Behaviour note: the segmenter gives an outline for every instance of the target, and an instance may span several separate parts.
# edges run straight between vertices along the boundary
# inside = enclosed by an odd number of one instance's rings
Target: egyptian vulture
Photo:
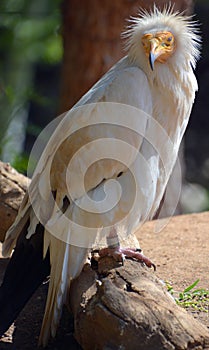
[[[48,294],[39,343],[45,346],[50,336],[54,337],[60,320],[63,304],[67,303],[71,280],[79,275],[91,249],[101,248],[100,255],[111,255],[118,260],[123,260],[126,255],[143,262],[149,267],[153,266],[152,262],[135,248],[121,248],[120,243],[142,223],[153,217],[158,208],[177,157],[179,146],[187,125],[198,86],[193,70],[199,55],[200,38],[197,33],[195,23],[170,9],[166,9],[161,12],[155,7],[151,13],[141,12],[139,17],[133,19],[125,34],[127,55],[123,58],[102,77],[61,120],[48,142],[34,172],[33,178],[15,221],[7,233],[3,248],[3,256],[9,256],[13,250],[0,290],[0,336],[4,333],[17,316],[31,295],[47,276],[50,275]]]

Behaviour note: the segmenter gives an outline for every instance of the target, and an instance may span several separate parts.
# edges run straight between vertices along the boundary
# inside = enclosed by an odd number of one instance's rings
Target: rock
[[[70,296],[71,306],[75,320],[75,337],[84,350],[91,350],[95,349],[100,350],[109,349],[133,350],[192,349],[209,349],[209,333],[208,329],[177,305],[162,283],[151,270],[134,261],[126,260],[124,266],[119,266],[110,258],[107,257],[100,260],[98,267],[95,271],[87,264],[78,279],[73,282]]]
[[[8,164],[0,161],[0,223],[1,221],[0,230],[0,241],[3,242],[7,229],[11,226],[14,221],[23,198],[30,181],[28,178],[20,174]]]

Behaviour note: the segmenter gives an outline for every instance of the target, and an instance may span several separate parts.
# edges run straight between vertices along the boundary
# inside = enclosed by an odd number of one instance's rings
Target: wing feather
[[[145,74],[137,67],[131,66],[127,56],[114,67],[76,104],[72,110],[65,115],[55,130],[41,156],[33,176],[25,202],[20,211],[13,227],[8,233],[4,246],[5,253],[9,253],[15,245],[18,236],[21,231],[14,228],[22,224],[22,219],[26,214],[32,223],[28,229],[27,239],[35,233],[35,225],[40,220],[45,227],[44,238],[44,257],[48,249],[50,250],[51,276],[44,318],[40,338],[40,344],[46,344],[50,334],[54,336],[59,322],[62,306],[66,299],[71,279],[76,277],[81,270],[88,253],[88,248],[103,238],[99,234],[103,225],[102,215],[91,215],[82,211],[79,206],[88,199],[89,195],[96,200],[102,196],[103,186],[108,180],[115,179],[119,174],[124,173],[120,178],[120,184],[126,188],[130,186],[131,175],[128,167],[133,164],[136,154],[123,154],[125,161],[113,159],[107,159],[109,154],[114,155],[118,140],[130,144],[139,150],[142,144],[147,125],[147,120],[139,121],[142,135],[137,134],[134,130],[134,124],[132,130],[120,125],[120,117],[124,125],[129,117],[128,112],[122,113],[128,106],[132,106],[137,114],[141,109],[149,115],[152,111],[152,100],[148,82]],[[81,220],[81,225],[92,225],[97,228],[96,233],[92,235],[81,236],[80,247],[75,247],[78,243],[79,229],[72,225],[72,223]],[[121,207],[105,218],[109,224],[119,217],[121,212],[125,212],[132,197],[129,196],[130,190],[121,203]],[[114,183],[109,183],[109,189],[117,200],[118,192]],[[111,140],[106,147],[95,143],[104,138]],[[91,165],[91,159],[99,155],[103,158]],[[115,110],[114,103],[112,110],[107,102],[117,103],[119,108]],[[81,174],[87,170],[84,187]],[[68,207],[64,208],[65,197],[68,197]],[[71,171],[67,171],[71,161],[74,167]],[[128,221],[122,229],[130,228]],[[104,120],[105,112],[109,118]],[[85,149],[84,153],[79,151]],[[106,153],[102,156],[104,149]]]

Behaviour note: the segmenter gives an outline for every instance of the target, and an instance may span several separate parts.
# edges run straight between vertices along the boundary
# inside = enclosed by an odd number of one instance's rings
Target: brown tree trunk
[[[117,1],[105,0],[101,1],[95,0],[65,0],[63,6],[63,27],[64,49],[64,59],[63,64],[60,109],[60,113],[68,110],[110,67],[124,55],[123,48],[123,43],[120,37],[121,31],[123,31],[127,23],[125,20],[131,16],[136,16],[140,7],[148,9],[152,8],[154,3],[161,8],[170,3],[166,0],[158,0],[152,1],[140,0],[123,0]],[[186,10],[186,13],[191,13],[193,0],[177,0],[172,2],[175,10],[183,11]]]
[[[101,1],[95,0],[69,0],[65,0],[63,8],[63,25],[64,47],[63,81],[61,93],[61,111],[65,111],[71,107],[96,81],[100,77],[123,55],[123,46],[120,39],[120,34],[124,27],[125,19],[131,15],[136,14],[139,1],[135,0],[131,2],[127,0],[114,1],[106,0]]]

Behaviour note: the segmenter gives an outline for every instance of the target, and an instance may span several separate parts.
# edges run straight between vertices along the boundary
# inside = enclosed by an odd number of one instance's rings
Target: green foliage
[[[61,20],[60,16],[59,5],[60,1],[55,0],[51,1],[47,0],[43,1],[26,1],[22,0],[16,1],[8,0],[10,1],[2,0],[0,6],[0,29],[1,33],[0,46],[2,51],[7,55],[5,51],[6,50],[16,51],[15,54],[21,55],[27,60],[34,62],[45,60],[50,63],[59,62],[62,57],[62,40],[59,29]]]
[[[17,171],[23,174],[27,174],[28,160],[28,156],[27,154],[23,152],[22,154],[18,155],[19,154],[15,155],[15,156],[13,160],[12,165]]]
[[[194,289],[197,285],[199,283],[199,279],[197,279],[197,280],[186,288],[181,292],[177,293],[179,292],[174,291],[172,286],[167,282],[166,283],[167,290],[171,293],[175,300],[178,305],[185,308],[189,308],[193,310],[198,311],[208,312],[209,310],[209,290],[202,288],[198,289]]]
[[[54,104],[54,101],[47,101],[46,97],[37,93],[33,87],[33,76],[34,68],[37,63],[43,63],[49,65],[53,65],[58,63],[62,60],[63,50],[61,32],[60,34],[61,17],[60,6],[61,0],[1,0],[0,5],[0,102],[1,106],[0,123],[0,151],[4,148],[6,143],[9,142],[5,135],[12,119],[16,117],[20,110],[27,110],[28,100],[36,100],[36,103],[43,105]],[[25,158],[23,154],[16,163],[20,164],[22,159],[24,169],[25,165]],[[10,162],[10,159],[5,160]]]

